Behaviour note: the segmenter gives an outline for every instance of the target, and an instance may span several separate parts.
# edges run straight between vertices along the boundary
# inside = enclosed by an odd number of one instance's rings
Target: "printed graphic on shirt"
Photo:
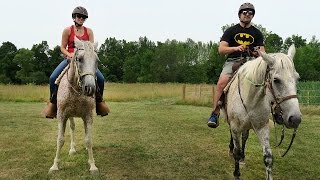
[[[245,33],[239,33],[235,35],[234,38],[237,43],[241,45],[245,45],[246,46],[254,43],[254,37],[252,35]]]

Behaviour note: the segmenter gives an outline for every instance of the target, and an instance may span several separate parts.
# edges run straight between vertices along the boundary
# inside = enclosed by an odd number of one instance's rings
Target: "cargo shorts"
[[[223,67],[222,71],[220,75],[228,75],[232,76],[233,74],[233,72],[232,67],[234,63],[241,61],[241,57],[237,58],[227,58],[223,66]],[[256,58],[254,57],[246,57],[245,59],[248,61],[253,60]]]

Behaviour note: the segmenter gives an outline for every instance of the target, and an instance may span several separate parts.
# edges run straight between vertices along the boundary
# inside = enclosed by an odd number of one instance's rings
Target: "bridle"
[[[266,70],[264,82],[261,84],[255,84],[256,87],[263,86],[264,86],[265,93],[266,95],[266,89],[270,89],[269,90],[272,95],[273,99],[270,104],[272,116],[273,118],[274,124],[278,123],[278,124],[282,125],[282,133],[280,142],[276,146],[276,148],[280,146],[284,138],[284,130],[283,119],[282,114],[283,116],[283,111],[280,105],[282,103],[290,99],[299,97],[295,94],[296,95],[290,95],[282,97],[277,97],[273,88],[272,84],[272,80],[271,73],[270,74],[271,69],[269,65],[268,65]],[[283,153],[282,157],[284,157],[290,149],[293,143],[294,139],[296,135],[297,129],[295,128],[289,145],[286,151]],[[241,94],[240,88],[239,73],[238,75],[238,92],[242,103],[247,113],[248,113],[248,111],[243,101]],[[275,129],[276,139],[277,142],[277,134]]]
[[[266,90],[268,88],[269,90],[272,95],[273,99],[271,102],[271,112],[275,121],[279,124],[283,124],[283,120],[282,115],[283,115],[283,111],[280,105],[282,103],[286,101],[287,100],[294,98],[298,98],[299,97],[295,94],[296,95],[290,95],[282,97],[277,97],[274,91],[272,84],[272,78],[270,73],[271,69],[268,65],[267,67],[265,77],[264,85]]]
[[[82,89],[82,81],[83,77],[88,76],[86,75],[93,76],[96,82],[97,80],[96,75],[95,73],[87,72],[81,72],[79,69],[79,59],[77,55],[79,50],[85,50],[82,48],[76,48],[75,51],[74,56],[72,60],[73,62],[74,60],[75,75],[76,73],[77,84],[76,82],[77,86],[75,87],[74,87],[70,80],[68,74],[68,70],[67,73],[67,78],[70,85],[73,90],[79,95],[81,95],[81,91],[76,90],[78,89]],[[70,69],[70,66],[69,67]]]
[[[274,123],[274,124],[278,123],[278,124],[282,125],[282,132],[280,141],[276,147],[279,147],[281,144],[284,138],[284,133],[285,129],[283,123],[283,119],[282,114],[283,116],[283,111],[280,105],[283,102],[290,99],[294,98],[298,98],[299,97],[295,94],[296,95],[290,95],[282,97],[277,97],[275,94],[272,84],[272,80],[271,75],[270,73],[271,69],[268,64],[265,76],[265,83],[264,81],[265,91],[267,87],[268,88],[273,97],[273,99],[271,102],[271,111]],[[284,157],[290,149],[296,135],[297,129],[295,128],[289,145],[287,149],[283,154],[282,157]],[[277,142],[277,138],[276,127],[275,129],[275,134],[276,140]]]

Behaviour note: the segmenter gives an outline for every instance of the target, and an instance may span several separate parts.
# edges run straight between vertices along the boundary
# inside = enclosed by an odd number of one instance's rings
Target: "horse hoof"
[[[229,154],[227,154],[231,157],[233,157],[233,151],[229,151]]]
[[[58,171],[59,169],[56,167],[51,167],[48,172],[48,174],[53,174],[53,173]]]
[[[98,175],[99,173],[99,172],[98,168],[94,169],[90,169],[90,174],[93,175]]]
[[[70,150],[69,153],[70,156],[74,155],[75,153],[76,155],[76,150]]]

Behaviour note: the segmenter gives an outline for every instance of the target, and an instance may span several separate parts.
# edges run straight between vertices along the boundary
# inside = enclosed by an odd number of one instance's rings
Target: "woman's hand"
[[[67,55],[67,59],[71,60],[73,57],[74,53],[70,53]]]

